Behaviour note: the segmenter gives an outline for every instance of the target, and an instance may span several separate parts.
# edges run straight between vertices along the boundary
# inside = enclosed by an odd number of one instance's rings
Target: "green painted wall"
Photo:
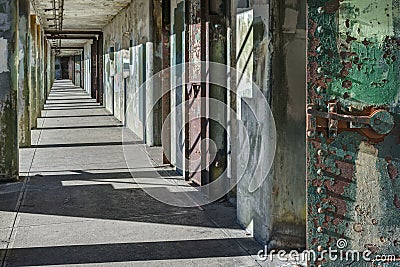
[[[340,239],[346,240],[347,245],[343,250],[371,251],[373,255],[400,255],[400,249],[398,243],[400,239],[400,220],[399,183],[398,170],[400,163],[398,96],[400,87],[398,58],[400,41],[398,37],[399,4],[395,1],[353,1],[319,1],[309,2],[308,29],[308,102],[325,111],[329,101],[336,101],[342,106],[337,112],[353,115],[370,114],[370,110],[379,108],[390,111],[395,121],[395,126],[389,135],[371,139],[360,130],[347,128],[339,131],[337,138],[329,138],[323,128],[316,132],[309,132],[308,147],[308,248],[319,251],[330,248],[337,249],[336,242]],[[310,262],[310,266],[342,266],[346,262],[332,261],[325,257],[323,261]],[[361,259],[350,266],[372,266]]]

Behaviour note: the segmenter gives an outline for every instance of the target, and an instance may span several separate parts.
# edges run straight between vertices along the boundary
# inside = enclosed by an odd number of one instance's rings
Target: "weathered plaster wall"
[[[17,180],[18,178],[19,161],[18,156],[18,132],[17,103],[18,81],[18,21],[19,17],[17,5],[19,1],[9,0],[0,2],[0,32],[0,109],[0,181]]]
[[[253,77],[253,80],[262,91],[270,103],[275,118],[277,130],[277,149],[273,168],[268,178],[256,192],[250,192],[248,188],[252,175],[245,176],[238,186],[237,198],[238,216],[239,222],[253,233],[256,239],[263,243],[269,243],[271,247],[296,248],[305,246],[305,183],[306,179],[305,170],[305,101],[306,75],[304,67],[306,63],[305,52],[305,1],[280,1],[256,0],[251,2],[249,6],[243,5],[239,6],[237,18],[241,22],[237,26],[237,52],[242,51],[238,60],[238,69]],[[245,106],[241,107],[239,102],[239,108],[242,119],[250,133],[250,144],[256,145],[256,125],[251,124],[252,118]],[[249,93],[243,92],[243,97],[247,97],[250,102]]]
[[[30,23],[29,27],[30,27],[29,33],[30,45],[30,67],[29,65],[30,71],[29,79],[30,95],[30,112],[31,110],[30,123],[32,128],[36,128],[37,124],[36,118],[38,113],[36,106],[37,90],[37,65],[38,67],[37,60],[37,45],[36,16],[31,14],[30,19]]]
[[[152,14],[150,1],[143,0],[141,1],[132,1],[130,5],[124,9],[103,29],[104,33],[104,98],[105,106],[109,111],[114,113],[115,117],[121,121],[126,122],[127,126],[135,132],[141,138],[145,138],[145,129],[144,125],[145,121],[145,94],[150,95],[146,90],[139,90],[145,80],[153,75],[152,65],[153,59],[152,49],[145,49],[152,46]],[[124,76],[124,64],[129,62],[129,71],[126,66]],[[128,115],[125,119],[125,109]]]

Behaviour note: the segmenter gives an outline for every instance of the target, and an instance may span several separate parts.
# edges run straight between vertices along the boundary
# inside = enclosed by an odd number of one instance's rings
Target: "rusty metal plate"
[[[400,14],[398,1],[379,1],[373,0],[357,1],[319,0],[308,2],[308,104],[321,113],[335,112],[345,117],[370,116],[371,120],[360,125],[353,121],[346,127],[342,127],[342,122],[329,119],[325,127],[315,115],[308,115],[307,202],[308,223],[307,236],[308,248],[317,252],[317,258],[309,261],[309,266],[344,266],[352,262],[352,266],[371,266],[381,264],[388,266],[399,266],[399,262],[372,261],[383,255],[393,259],[400,256],[400,182],[398,172],[400,165],[400,120],[398,104],[400,83],[399,74],[399,32]],[[325,252],[330,249],[337,250],[338,260]],[[354,251],[358,252],[358,258],[346,255]],[[367,258],[362,255],[365,251],[372,252]],[[338,104],[332,111],[332,103]]]

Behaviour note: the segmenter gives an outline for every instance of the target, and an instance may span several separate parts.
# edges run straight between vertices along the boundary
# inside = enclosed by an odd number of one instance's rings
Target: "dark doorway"
[[[62,77],[62,79],[69,79],[69,58],[67,57],[62,57],[61,60]]]

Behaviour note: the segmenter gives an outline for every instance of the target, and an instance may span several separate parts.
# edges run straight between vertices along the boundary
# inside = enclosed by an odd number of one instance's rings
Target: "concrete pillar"
[[[18,91],[18,1],[12,0],[2,0],[0,3],[0,26],[0,89],[0,182],[13,181],[18,180],[19,168],[18,139],[17,93]]]
[[[51,67],[50,65],[51,74],[50,87],[52,87],[55,80],[55,62],[56,60],[55,55],[53,51],[50,51],[51,55]]]
[[[47,88],[46,95],[46,99],[47,99],[51,89],[51,54],[51,48],[49,43],[46,39],[46,46],[47,44],[46,53],[47,60],[46,77],[47,77],[46,80],[47,81],[46,88]]]
[[[46,39],[44,37],[43,41],[43,71],[44,69],[43,76],[43,97],[42,101],[44,105],[46,98],[47,100],[48,86],[48,58],[48,44]],[[43,35],[44,36],[44,33],[42,33]]]
[[[36,16],[31,14],[30,19],[30,66],[29,64],[30,70],[30,80],[29,78],[30,84],[30,124],[32,129],[37,127],[37,111],[36,104],[37,94],[36,96],[37,88],[37,61],[36,52],[37,46],[36,48],[37,33]]]
[[[45,41],[44,32],[42,27],[41,26],[40,37],[41,46],[40,55],[41,55],[39,59],[40,59],[40,66],[41,70],[40,75],[40,84],[41,82],[40,91],[40,109],[41,111],[44,107],[45,102],[46,86],[45,72],[46,64]]]
[[[215,107],[209,103],[209,112],[211,118],[219,118],[219,123],[211,119],[209,123],[209,136],[214,142],[217,148],[215,159],[211,164],[209,168],[210,170],[209,176],[210,182],[219,179],[222,175],[226,175],[225,171],[228,165],[227,158],[227,133],[225,129],[227,129],[227,111],[225,108],[222,113],[221,108]],[[225,20],[221,19],[221,21],[217,22],[211,26],[209,30],[210,34],[210,39],[208,44],[209,48],[209,57],[211,62],[215,62],[226,65],[228,64],[228,58],[230,58],[230,52],[227,48],[228,44],[228,31],[226,23],[225,25]],[[210,84],[209,94],[210,98],[215,99],[228,106],[227,99],[227,82],[222,86]],[[211,80],[217,80],[223,83],[223,81],[228,81],[228,68],[225,73],[220,73],[217,71],[213,71],[212,66],[209,70],[209,76]],[[223,11],[220,11],[220,18],[224,17]],[[217,6],[223,6],[222,3]],[[225,123],[221,125],[222,121]],[[218,1],[213,2],[217,3]]]
[[[152,82],[150,79],[153,75],[154,70],[153,57],[153,42],[146,42],[146,60],[145,64],[146,70],[145,69],[146,77],[146,92],[145,96],[146,106],[146,112],[145,116],[146,126],[145,124],[146,130],[146,144],[149,146],[154,146],[154,94],[153,90],[154,90]]]
[[[171,0],[163,0],[162,3],[162,67],[165,73],[163,78],[162,85],[163,90],[162,107],[162,119],[164,134],[162,137],[163,155],[163,164],[170,164],[171,158],[171,120],[167,120],[167,119],[171,112],[171,92],[170,94],[171,82],[170,71],[165,71],[170,68],[170,61],[171,53],[170,49],[171,21]]]
[[[30,110],[30,96],[29,79],[28,75],[29,71],[29,45],[28,34],[30,15],[30,4],[29,0],[18,0],[19,7],[18,39],[19,60],[18,81],[18,112],[19,134],[19,143],[21,147],[28,147],[31,145],[31,141]]]
[[[53,67],[52,60],[52,56],[50,43],[48,41],[48,73],[47,71],[48,79],[48,91],[46,96],[46,100],[47,99],[50,93],[50,92],[52,85],[52,71]]]
[[[36,33],[36,69],[37,67],[36,74],[36,100],[35,98],[36,106],[36,117],[40,117],[41,115],[41,104],[40,106],[41,100],[40,102],[41,96],[41,85],[42,87],[41,78],[42,77],[41,72],[41,26],[37,24]]]

